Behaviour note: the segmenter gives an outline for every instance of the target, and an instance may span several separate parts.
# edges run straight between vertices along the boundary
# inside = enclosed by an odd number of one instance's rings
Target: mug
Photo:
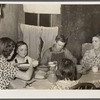
[[[50,69],[55,69],[56,72],[57,68],[57,63],[53,62],[48,62],[48,67],[49,65]]]
[[[98,67],[97,66],[93,66],[92,69],[93,72],[98,72]]]

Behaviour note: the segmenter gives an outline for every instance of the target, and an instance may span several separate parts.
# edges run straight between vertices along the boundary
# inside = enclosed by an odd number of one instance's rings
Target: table
[[[86,82],[93,83],[97,88],[100,87],[100,71],[99,71],[95,73],[91,70],[90,72],[86,74],[81,76],[82,77],[78,80],[80,84],[81,83],[85,83]],[[51,83],[47,80],[49,79],[35,79],[37,80],[32,83],[27,87],[25,88],[34,89],[50,89],[52,87],[53,83]]]
[[[46,90],[50,89],[53,84],[54,83],[51,83],[47,80],[49,79],[37,79],[36,81],[25,87],[28,89],[48,89]]]
[[[96,72],[96,73],[91,70],[88,74],[82,75],[82,76],[79,80],[80,83],[87,82],[93,83],[96,87],[100,87],[100,71]]]
[[[41,80],[37,79],[36,81],[31,84],[27,86],[26,85],[26,89],[35,89],[35,90],[39,89],[42,90],[40,89],[52,90],[56,89],[57,91],[57,89],[64,90],[66,89],[64,88],[69,89],[69,87],[71,87],[77,84],[79,82],[77,81],[72,81],[68,80],[70,81],[64,80],[57,81],[57,83],[53,83],[55,84],[49,82],[48,79],[45,79]]]
[[[79,83],[90,82],[88,83],[93,83],[97,88],[100,87],[100,71],[99,71],[95,73],[91,70],[88,74],[82,75],[83,76],[79,79]],[[53,84],[48,81],[48,79],[38,80],[40,79],[37,80],[30,85],[30,88],[37,89],[50,89],[50,88]]]

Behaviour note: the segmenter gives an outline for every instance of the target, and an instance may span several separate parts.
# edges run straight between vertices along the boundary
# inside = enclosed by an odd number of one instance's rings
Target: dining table
[[[97,89],[98,88],[100,87],[100,69],[98,72],[94,72],[91,70],[86,74],[82,75],[80,79],[79,80],[80,83],[91,83],[95,85]]]
[[[100,71],[96,72],[93,72],[92,70],[90,71],[86,74],[82,75],[78,81],[78,83],[91,83],[95,85],[97,89],[99,86],[100,88]],[[51,89],[51,87],[55,84],[48,81],[50,80],[46,79],[35,79],[35,81],[30,84],[26,86],[26,89],[48,89],[46,90]]]
[[[53,84],[54,83],[49,82],[48,79],[36,79],[35,81],[30,84],[29,83],[26,87],[26,89],[30,89],[41,90],[49,90]]]
[[[53,83],[48,80],[48,78],[39,78],[41,79],[33,77],[31,81],[27,82],[28,84],[26,86],[24,89],[36,89],[34,90],[39,89],[51,89],[52,86],[56,84],[56,83],[57,82]],[[100,70],[97,72],[93,72],[91,69],[89,72],[83,75],[78,79],[78,83],[84,83],[88,82],[89,83],[93,83],[97,88],[100,87]],[[23,84],[24,84],[25,86],[26,82],[24,81],[21,82],[21,83],[20,82],[21,81],[19,79],[14,82],[16,83],[18,84],[16,85],[15,83],[16,86],[18,85],[19,89],[21,87],[22,87],[21,85],[19,88],[19,83],[20,83],[20,86],[21,84],[22,83]],[[77,68],[78,71],[80,71],[82,67],[81,65],[78,65]]]

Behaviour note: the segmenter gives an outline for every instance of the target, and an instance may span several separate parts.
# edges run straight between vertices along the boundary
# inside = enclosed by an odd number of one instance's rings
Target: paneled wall
[[[19,24],[17,23],[22,23],[24,19],[24,17],[20,17],[24,14],[22,12],[23,8],[22,10],[22,5],[12,4],[5,4],[3,8],[3,18],[1,18],[0,23],[0,37],[6,37],[4,36],[12,38],[15,42],[18,40],[18,26]]]
[[[62,24],[61,33],[65,35],[67,38],[68,36],[68,43],[67,48],[72,52],[75,57],[79,60],[81,59],[81,54],[82,48],[81,44],[87,42],[91,42],[92,36],[94,36],[96,34],[100,34],[100,7],[99,5],[62,5],[61,10],[61,20]]]
[[[3,17],[0,21],[0,37],[6,37],[4,36],[12,38],[13,40],[17,41],[18,26],[18,11],[17,7],[19,7],[15,4],[16,5],[12,4],[7,5],[9,4],[5,4],[5,6],[3,8]]]
[[[25,14],[23,10],[23,5],[21,4],[19,5],[18,6],[18,41],[23,40],[23,36],[22,31],[20,27],[20,24],[24,24],[25,22]]]

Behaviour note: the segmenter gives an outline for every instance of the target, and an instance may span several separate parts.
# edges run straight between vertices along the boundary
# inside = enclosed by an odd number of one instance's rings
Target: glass
[[[98,72],[98,67],[97,66],[93,66],[92,69],[93,72]]]

